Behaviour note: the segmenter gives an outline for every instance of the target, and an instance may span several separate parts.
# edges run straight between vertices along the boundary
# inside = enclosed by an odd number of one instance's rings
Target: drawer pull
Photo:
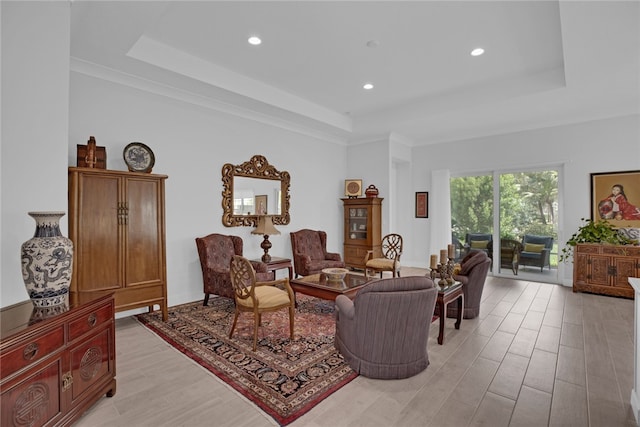
[[[24,348],[23,353],[23,358],[26,360],[30,360],[34,358],[37,354],[39,349],[39,347],[37,343],[30,343]]]
[[[87,321],[90,327],[94,327],[96,325],[97,321],[97,317],[95,313],[91,313],[88,318]]]

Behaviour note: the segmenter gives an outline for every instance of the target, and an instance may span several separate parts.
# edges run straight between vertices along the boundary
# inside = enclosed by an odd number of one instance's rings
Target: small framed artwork
[[[415,218],[428,218],[428,192],[415,192]]]
[[[362,195],[362,179],[346,179],[345,182],[345,196],[349,198],[356,198]]]
[[[267,195],[256,195],[254,200],[256,212],[257,215],[266,215],[268,214],[267,203]]]
[[[606,220],[616,227],[640,227],[640,170],[632,171],[591,173],[591,218],[593,221]]]

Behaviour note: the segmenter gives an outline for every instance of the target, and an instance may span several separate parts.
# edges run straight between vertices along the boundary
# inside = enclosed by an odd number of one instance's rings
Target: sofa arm
[[[337,313],[340,313],[340,315],[347,319],[352,320],[354,319],[355,311],[353,301],[344,295],[337,295],[335,302],[336,308],[338,309]]]

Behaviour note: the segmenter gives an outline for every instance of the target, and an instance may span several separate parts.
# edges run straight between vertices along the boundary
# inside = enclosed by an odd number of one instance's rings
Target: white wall
[[[35,221],[26,214],[30,211],[54,210],[67,212],[67,172],[70,27],[69,4],[65,2],[41,2],[37,4],[39,13],[32,13],[35,2],[1,2],[2,105],[1,148],[1,189],[2,207],[0,218],[2,236],[0,306],[6,306],[28,298],[21,276],[20,245],[34,235]],[[62,234],[68,235],[66,215],[61,221]]]
[[[194,238],[214,232],[239,235],[243,238],[245,255],[253,259],[263,255],[259,245],[263,237],[251,235],[252,227],[223,227],[221,220],[222,166],[226,163],[239,164],[249,160],[254,154],[261,154],[280,171],[288,171],[291,176],[291,224],[277,227],[282,235],[269,237],[273,245],[270,255],[291,257],[289,232],[304,228],[328,230],[328,249],[342,254],[342,198],[346,166],[345,147],[168,98],[73,72],[71,76],[69,165],[75,165],[76,143],[85,144],[90,135],[96,136],[97,145],[106,147],[108,169],[127,170],[121,155],[124,146],[133,141],[143,142],[154,151],[156,162],[152,172],[169,175],[166,185],[166,225],[168,292],[170,306],[202,298],[202,278]]]
[[[563,244],[581,225],[580,218],[590,218],[590,173],[640,169],[640,116],[634,115],[584,123],[495,136],[415,148],[413,157],[414,167],[413,182],[416,191],[426,190],[438,191],[430,187],[430,170],[448,167],[452,175],[469,171],[514,170],[540,166],[563,165],[562,189],[563,199],[560,208],[559,231],[559,244]],[[414,236],[428,236],[430,223],[421,223],[417,219]],[[418,240],[417,249],[419,253],[437,253],[436,249],[428,247],[428,238]],[[564,271],[561,278],[565,284],[570,284],[572,277],[572,264],[563,264]]]

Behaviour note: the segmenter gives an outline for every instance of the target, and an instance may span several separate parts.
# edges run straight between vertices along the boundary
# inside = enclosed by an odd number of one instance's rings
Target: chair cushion
[[[473,249],[487,249],[487,248],[489,241],[487,240],[472,240],[470,243],[470,247]]]
[[[541,253],[545,246],[544,244],[525,243],[524,248],[524,252],[528,252]]]
[[[290,302],[288,293],[274,286],[257,286],[255,289],[255,294],[258,300],[259,306],[260,308],[267,309],[272,307],[276,307],[288,304]],[[250,297],[246,299],[236,299],[236,303],[249,308],[253,307],[253,301]]]
[[[390,260],[385,258],[377,258],[367,261],[366,266],[368,268],[369,268],[381,270],[393,270],[394,266],[394,260]],[[399,263],[398,266],[399,268]]]

